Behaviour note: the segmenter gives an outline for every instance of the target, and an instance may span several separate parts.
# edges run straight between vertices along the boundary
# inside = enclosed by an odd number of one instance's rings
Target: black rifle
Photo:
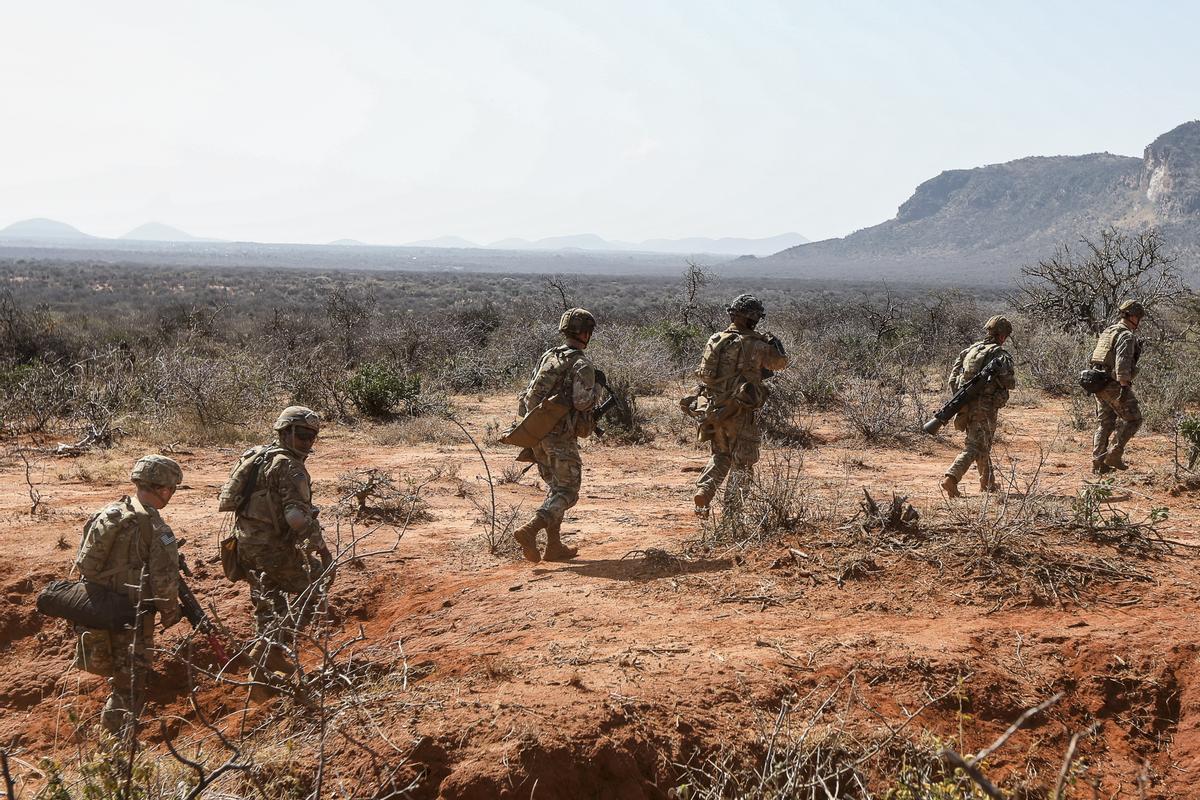
[[[230,660],[226,649],[218,636],[216,627],[202,607],[186,582],[183,576],[194,577],[181,554],[179,561],[181,573],[179,577],[179,598],[183,615],[195,630],[204,635],[214,654],[222,664],[227,664]]]
[[[964,383],[960,387],[945,405],[934,414],[933,418],[921,427],[924,432],[931,435],[937,434],[944,425],[950,422],[959,411],[969,402],[977,396],[984,385],[992,380],[1001,350],[998,348],[976,375]]]

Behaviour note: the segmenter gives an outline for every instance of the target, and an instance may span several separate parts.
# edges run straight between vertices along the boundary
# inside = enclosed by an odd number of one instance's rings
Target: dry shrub
[[[1018,363],[1027,362],[1028,379],[1031,384],[1053,396],[1064,397],[1080,392],[1077,381],[1080,371],[1088,364],[1095,342],[1079,335],[1048,328],[1044,325],[1032,327],[1027,331],[1021,330],[1016,338],[1016,346],[1011,348]]]
[[[420,416],[418,417],[402,417],[390,423],[371,426],[367,431],[367,436],[373,443],[384,446],[450,445],[460,442],[461,438],[457,430],[450,425],[443,416]]]
[[[800,376],[789,369],[776,374],[767,384],[770,394],[764,407],[758,412],[757,421],[765,438],[779,445],[807,448],[815,447],[819,442],[813,430],[815,422],[814,410],[807,405]]]
[[[844,415],[854,433],[870,444],[910,440],[915,433],[905,396],[894,387],[872,379],[855,378],[848,381],[842,393]]]
[[[148,420],[159,427],[191,431],[195,441],[206,441],[209,432],[225,441],[232,430],[260,431],[264,421],[277,404],[278,388],[269,364],[249,351],[233,354],[208,352],[186,344],[159,353],[146,377],[148,384],[145,388]]]
[[[336,508],[338,515],[353,517],[356,521],[373,520],[390,523],[415,523],[432,519],[427,502],[421,496],[422,485],[410,477],[397,478],[380,469],[370,468],[345,472],[338,477],[335,489],[339,496]]]
[[[714,524],[705,526],[701,543],[707,545],[757,546],[777,542],[780,538],[798,532],[806,523],[807,508],[805,495],[806,483],[802,476],[803,458],[797,451],[772,451],[756,467],[752,479],[734,469],[726,480],[724,501]]]

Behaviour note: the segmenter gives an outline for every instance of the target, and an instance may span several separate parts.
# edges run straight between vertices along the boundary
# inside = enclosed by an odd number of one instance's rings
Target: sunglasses
[[[295,428],[293,431],[295,439],[302,441],[313,441],[317,438],[318,434],[317,432],[310,429],[300,428]]]

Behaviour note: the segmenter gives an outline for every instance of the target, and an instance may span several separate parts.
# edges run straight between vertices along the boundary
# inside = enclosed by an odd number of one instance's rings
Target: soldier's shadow
[[[577,558],[568,562],[557,562],[554,568],[539,567],[534,569],[535,574],[548,574],[556,572],[571,572],[582,576],[632,582],[646,582],[672,576],[723,571],[733,567],[733,561],[727,558],[713,559],[685,559],[672,556],[660,557],[630,557],[619,559],[586,560]]]

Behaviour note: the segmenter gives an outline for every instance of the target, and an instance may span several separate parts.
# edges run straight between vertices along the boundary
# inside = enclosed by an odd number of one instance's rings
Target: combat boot
[[[1098,459],[1093,459],[1092,464],[1092,473],[1096,475],[1104,475],[1112,471],[1112,468],[1108,466],[1103,458]]]
[[[940,485],[949,498],[957,498],[962,496],[958,488],[958,479],[948,474],[941,483]]]
[[[999,491],[999,487],[993,476],[989,474],[986,476],[981,475],[979,481],[981,492],[990,493]]]
[[[547,544],[543,558],[548,561],[569,561],[578,555],[578,548],[566,546],[562,544],[560,536],[561,523],[552,522],[546,525],[547,537]]]
[[[521,547],[524,558],[533,563],[537,563],[542,559],[537,547],[537,533],[546,528],[546,522],[540,514],[535,514],[530,521],[513,532],[513,537]]]
[[[1129,465],[1123,461],[1123,458],[1121,454],[1114,454],[1110,453],[1104,460],[1104,466],[1110,469],[1114,469],[1123,471],[1128,469]]]
[[[702,518],[707,518],[709,514],[709,506],[711,501],[711,497],[707,491],[703,489],[698,489],[694,495],[694,502],[695,506],[694,511],[695,515]]]

